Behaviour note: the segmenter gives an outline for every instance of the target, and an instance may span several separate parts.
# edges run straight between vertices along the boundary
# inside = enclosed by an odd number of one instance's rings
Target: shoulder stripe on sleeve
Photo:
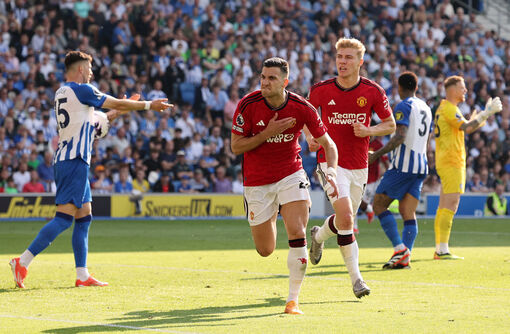
[[[386,93],[384,89],[381,86],[374,82],[368,79],[362,77],[360,82],[366,85],[371,86],[377,88],[382,95],[386,95]]]
[[[239,109],[244,109],[246,105],[252,102],[253,102],[253,100],[260,98],[262,98],[262,96],[260,91],[255,91],[257,92],[254,92],[245,96],[242,100],[239,105]]]
[[[295,94],[291,93],[289,93],[289,100],[293,101],[302,105],[309,108],[315,112],[317,112],[316,108],[309,102],[303,98]]]
[[[261,96],[255,99],[251,99],[250,101],[245,101],[247,102],[242,104],[244,105],[240,107],[239,110],[241,114],[243,113],[250,104],[258,102],[263,100],[263,97]]]
[[[336,79],[334,78],[330,78],[332,79],[326,79],[328,80],[321,81],[315,84],[310,88],[310,92],[317,88],[318,87],[329,84],[334,83],[334,82]]]

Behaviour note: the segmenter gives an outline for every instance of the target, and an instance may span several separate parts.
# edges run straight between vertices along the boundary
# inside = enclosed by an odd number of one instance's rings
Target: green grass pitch
[[[360,220],[360,233],[357,237],[360,248],[360,266],[362,274],[372,290],[371,295],[360,300],[354,298],[350,281],[334,238],[328,240],[322,261],[318,266],[309,265],[300,296],[300,304],[305,316],[295,316],[282,314],[288,290],[286,261],[287,241],[282,222],[278,222],[279,230],[277,250],[269,258],[262,258],[255,252],[247,221],[241,220],[213,221],[93,221],[89,240],[89,269],[98,279],[110,282],[109,288],[74,288],[75,272],[71,244],[71,230],[66,231],[44,252],[37,257],[31,265],[24,290],[15,289],[8,263],[9,259],[20,254],[30,243],[44,222],[0,222],[0,301],[0,333],[124,333],[146,331],[169,333],[504,333],[510,333],[510,220],[489,220],[481,219],[458,219],[454,222],[451,243],[453,253],[466,257],[463,261],[433,261],[433,220],[419,220],[419,234],[412,254],[411,270],[385,271],[380,269],[392,254],[392,248],[377,222],[370,224]],[[308,227],[322,222],[311,220]]]

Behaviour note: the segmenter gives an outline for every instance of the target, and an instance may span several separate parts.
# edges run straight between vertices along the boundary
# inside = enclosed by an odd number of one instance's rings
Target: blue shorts
[[[84,203],[92,202],[91,190],[88,177],[89,169],[89,165],[80,158],[77,158],[72,160],[60,161],[55,164],[54,168],[56,187],[56,204],[62,204],[73,203],[77,208],[81,208]]]
[[[419,199],[423,183],[427,175],[404,173],[395,169],[390,169],[385,172],[378,187],[377,186],[376,194],[385,194],[391,198],[400,200],[408,193],[417,199]]]

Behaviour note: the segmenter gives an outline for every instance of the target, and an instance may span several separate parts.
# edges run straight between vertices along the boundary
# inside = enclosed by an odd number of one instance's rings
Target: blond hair
[[[464,81],[464,79],[460,76],[453,75],[455,76],[451,76],[445,79],[444,84],[445,89],[446,89],[451,86],[455,86],[458,83]]]
[[[343,38],[339,38],[335,45],[336,50],[347,48],[349,48],[356,49],[358,55],[360,59],[362,59],[366,50],[366,49],[362,42],[355,38],[349,38],[341,37]]]

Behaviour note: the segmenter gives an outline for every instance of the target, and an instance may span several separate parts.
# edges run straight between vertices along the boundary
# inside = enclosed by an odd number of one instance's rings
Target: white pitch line
[[[47,321],[56,322],[69,323],[82,325],[95,326],[99,326],[115,328],[119,328],[137,330],[147,331],[168,333],[181,334],[200,334],[197,332],[185,332],[152,328],[147,328],[132,326],[112,324],[108,324],[92,322],[79,321],[59,319],[43,318],[39,317],[23,316],[16,315],[0,314],[0,318],[22,319],[29,320]]]

